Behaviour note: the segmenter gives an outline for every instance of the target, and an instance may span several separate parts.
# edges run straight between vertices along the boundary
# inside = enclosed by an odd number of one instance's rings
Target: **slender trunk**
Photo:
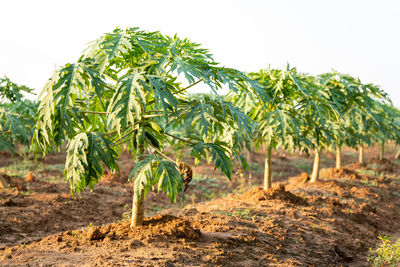
[[[360,145],[359,148],[359,162],[360,164],[364,164],[364,156],[363,145]]]
[[[395,154],[395,159],[399,159],[400,157],[400,147],[399,149],[396,155]]]
[[[5,189],[9,188],[8,184],[7,183],[1,174],[0,175],[0,189]]]
[[[268,190],[271,188],[272,182],[271,162],[272,147],[269,143],[266,147],[266,156],[265,161],[264,180],[264,190]]]
[[[319,180],[319,176],[320,162],[320,151],[318,147],[316,150],[315,148],[315,156],[314,161],[313,170],[310,182],[313,183],[314,183]]]
[[[338,145],[336,147],[336,169],[341,169],[342,167],[342,162],[341,151],[341,147],[342,146]]]
[[[381,148],[379,156],[379,160],[383,160],[384,156],[384,152],[385,144],[383,141],[381,144]]]
[[[133,195],[132,212],[131,223],[130,227],[132,228],[137,226],[142,225],[144,218],[144,193],[143,189],[141,192],[136,192],[135,187],[135,182],[133,182]],[[139,144],[137,152],[140,155],[144,153],[144,146],[143,144]]]
[[[246,147],[245,150],[245,157],[247,162],[250,163],[251,158],[251,154],[250,150]]]

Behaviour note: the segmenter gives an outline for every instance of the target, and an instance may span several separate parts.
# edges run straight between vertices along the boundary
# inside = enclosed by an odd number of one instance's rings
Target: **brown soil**
[[[250,180],[238,171],[231,184],[219,173],[213,172],[213,167],[203,164],[193,169],[194,177],[201,175],[205,180],[193,180],[186,192],[185,209],[179,209],[181,204],[169,205],[167,196],[151,193],[146,198],[147,217],[158,212],[157,216],[147,218],[143,226],[131,229],[128,222],[121,222],[124,206],[131,203],[132,187],[125,182],[133,162],[128,155],[120,158],[121,172],[117,177],[112,174],[105,174],[106,179],[91,192],[85,192],[80,196],[71,196],[67,184],[60,182],[50,183],[39,179],[47,174],[42,172],[29,182],[20,178],[3,175],[13,188],[0,191],[0,261],[3,266],[112,266],[117,265],[148,266],[368,266],[366,260],[368,248],[377,246],[377,235],[400,231],[400,210],[396,208],[400,205],[400,181],[398,165],[391,162],[369,162],[364,166],[351,165],[339,170],[327,169],[321,171],[321,181],[314,184],[307,182],[308,175],[304,173],[293,164],[301,155],[280,155],[273,160],[283,172],[286,166],[289,179],[280,178],[281,184],[275,183],[273,190],[267,191],[257,188],[244,190],[243,184],[261,185],[262,174],[254,174]],[[49,165],[63,163],[61,155],[54,155],[42,161]],[[385,167],[379,176],[363,175],[361,170],[375,170]],[[205,202],[204,192],[215,197],[211,201]],[[254,159],[262,159],[261,154],[252,154]]]

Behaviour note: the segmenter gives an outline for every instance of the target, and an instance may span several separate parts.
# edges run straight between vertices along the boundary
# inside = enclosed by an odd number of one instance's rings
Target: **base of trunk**
[[[310,181],[312,183],[314,183],[319,180],[319,176],[320,158],[320,152],[317,148],[315,152],[315,157],[314,162],[312,175]]]
[[[139,196],[138,198],[134,192],[132,211],[131,224],[130,226],[131,228],[136,227],[143,224],[144,218],[144,193],[142,190],[140,198]]]

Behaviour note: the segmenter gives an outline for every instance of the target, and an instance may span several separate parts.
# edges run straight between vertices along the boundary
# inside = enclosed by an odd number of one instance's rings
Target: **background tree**
[[[256,146],[265,146],[266,150],[264,177],[264,190],[270,189],[272,182],[271,159],[272,151],[277,149],[279,145],[288,150],[293,150],[296,148],[308,148],[311,144],[307,137],[301,134],[300,126],[304,118],[299,115],[298,111],[303,108],[299,103],[301,99],[308,99],[311,95],[308,77],[299,73],[288,65],[285,69],[267,69],[257,72],[249,73],[248,76],[262,85],[262,88],[270,101],[264,102],[255,95],[249,95],[249,92],[258,92],[256,91],[245,91],[233,92],[229,98],[256,122],[253,137],[253,141]]]
[[[319,78],[308,75],[304,75],[307,83],[308,94],[298,101],[299,103],[298,115],[302,118],[301,122],[302,122],[301,126],[302,130],[301,134],[307,138],[312,143],[307,147],[314,149],[314,161],[312,173],[310,180],[311,184],[319,180],[320,160],[320,154],[322,150],[330,145],[334,139],[332,130],[329,126],[329,122],[338,120],[339,115],[338,106],[330,97],[329,89],[321,84]]]
[[[34,138],[35,147],[44,153],[59,147],[68,140],[66,165],[64,173],[72,191],[80,192],[87,187],[92,188],[99,180],[103,171],[103,164],[111,169],[119,169],[116,160],[122,144],[126,142],[137,163],[129,176],[133,178],[134,190],[131,227],[142,224],[143,219],[145,195],[155,186],[159,192],[166,192],[172,202],[176,200],[178,194],[183,192],[183,180],[177,162],[165,156],[163,152],[164,146],[174,139],[187,143],[191,150],[191,155],[198,160],[209,156],[216,166],[231,179],[232,171],[231,157],[239,158],[240,146],[234,145],[235,138],[227,128],[239,129],[244,135],[250,135],[251,123],[248,117],[230,103],[220,98],[189,98],[186,90],[198,84],[207,85],[214,93],[225,84],[232,90],[244,89],[258,91],[258,96],[266,98],[259,86],[237,70],[218,66],[207,50],[186,39],[166,36],[158,32],[141,31],[137,28],[117,29],[111,33],[106,34],[91,43],[85,52],[76,63],[67,64],[54,73],[42,91],[38,118]],[[183,126],[193,127],[198,130],[197,135],[179,136],[172,134],[172,130]]]
[[[15,147],[19,144],[29,146],[33,132],[33,126],[36,120],[36,115],[37,103],[23,99],[24,97],[23,93],[32,93],[33,89],[29,88],[25,86],[16,84],[6,77],[0,79],[0,151],[4,150],[8,150],[12,153],[14,153]],[[7,188],[8,185],[0,173],[0,188]]]

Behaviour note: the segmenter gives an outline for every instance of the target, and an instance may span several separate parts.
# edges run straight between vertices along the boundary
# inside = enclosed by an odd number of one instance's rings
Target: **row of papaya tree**
[[[319,158],[321,150],[334,145],[338,152],[338,167],[340,167],[340,151],[343,146],[359,147],[376,142],[383,144],[388,140],[400,140],[393,129],[399,127],[397,110],[392,106],[386,94],[376,86],[362,84],[359,79],[334,72],[315,77],[298,72],[295,68],[269,69],[247,74],[235,69],[225,67],[216,62],[208,50],[189,40],[133,28],[122,29],[118,28],[111,33],[105,34],[91,43],[76,62],[66,64],[55,71],[42,90],[32,140],[33,148],[44,154],[59,149],[67,142],[67,155],[64,173],[72,192],[80,193],[88,187],[92,188],[101,178],[104,168],[120,170],[116,160],[123,146],[133,154],[135,166],[130,173],[129,179],[133,179],[132,227],[142,224],[144,216],[144,200],[148,192],[155,189],[159,192],[165,192],[173,203],[180,196],[184,197],[185,186],[190,180],[191,170],[188,164],[166,155],[165,149],[172,144],[185,144],[196,164],[203,159],[209,160],[231,180],[234,163],[246,165],[242,152],[250,147],[251,142],[266,146],[265,190],[271,187],[271,154],[279,145],[289,150],[315,151],[315,163],[311,182],[318,181]],[[210,88],[212,95],[193,96],[187,92],[190,88],[201,85]],[[230,93],[226,96],[218,96],[218,90],[229,87]]]
[[[379,144],[381,148],[380,159],[383,159],[384,146],[390,139],[400,143],[400,112],[391,103],[388,95],[377,86],[372,84],[362,84],[360,79],[333,71],[315,77],[310,75],[300,73],[294,68],[287,66],[286,69],[270,69],[262,70],[256,73],[249,73],[248,76],[262,85],[270,101],[263,102],[253,95],[249,95],[247,91],[230,92],[228,98],[255,122],[253,141],[256,146],[264,145],[266,152],[264,182],[264,189],[268,190],[271,186],[272,177],[271,170],[271,152],[281,146],[288,150],[293,151],[297,149],[305,151],[314,150],[314,163],[310,182],[315,182],[319,179],[320,159],[322,149],[331,149],[336,151],[336,168],[340,169],[342,165],[341,151],[343,146],[351,147],[359,150],[359,163],[364,164],[363,149],[365,145]]]

